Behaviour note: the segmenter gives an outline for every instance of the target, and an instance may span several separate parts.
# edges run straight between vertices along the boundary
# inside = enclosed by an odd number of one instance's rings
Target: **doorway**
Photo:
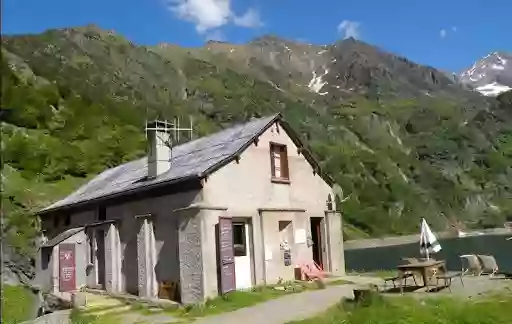
[[[97,247],[96,251],[97,265],[97,284],[102,288],[100,289],[105,289],[105,231],[100,229],[96,231],[96,239]]]
[[[234,249],[235,271],[236,290],[251,288],[252,286],[252,271],[251,256],[252,250],[250,236],[250,225],[248,221],[241,221],[237,220],[232,222],[233,228],[233,243]]]
[[[323,223],[324,217],[311,217],[310,219],[312,244],[313,260],[321,269],[324,269],[323,246],[323,240],[322,233]]]

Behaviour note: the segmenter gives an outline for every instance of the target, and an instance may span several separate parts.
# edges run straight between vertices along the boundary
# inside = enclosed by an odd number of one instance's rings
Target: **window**
[[[289,178],[288,158],[287,153],[287,149],[285,145],[275,143],[271,143],[270,146],[271,173],[273,181],[282,182],[288,182]]]
[[[88,235],[89,249],[89,262],[90,264],[94,264],[94,235],[92,232]]]
[[[237,256],[245,256],[247,255],[247,251],[246,232],[245,223],[233,223],[233,235],[234,255]]]
[[[333,203],[330,193],[328,196],[327,203],[326,201],[327,205],[327,209],[328,211],[332,211],[333,209]]]
[[[69,226],[71,223],[71,215],[66,215],[65,217],[64,224],[65,226]]]
[[[106,219],[106,210],[105,206],[100,206],[98,210],[98,220],[101,221],[105,221]]]

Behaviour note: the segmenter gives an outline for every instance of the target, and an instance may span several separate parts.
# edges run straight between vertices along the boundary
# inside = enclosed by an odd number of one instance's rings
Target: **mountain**
[[[512,89],[512,53],[494,52],[477,61],[470,69],[463,71],[460,75],[460,81],[465,84],[472,86],[477,91],[486,96],[496,96],[499,94]]]
[[[244,44],[210,42],[199,48],[184,48],[171,44],[144,46],[134,44],[117,33],[93,26],[48,31],[37,35],[2,36],[2,103],[3,208],[7,215],[4,230],[13,242],[21,247],[37,229],[37,222],[30,213],[68,193],[103,169],[143,156],[145,152],[144,121],[158,116],[166,118],[193,116],[196,136],[205,135],[228,125],[279,111],[309,144],[324,168],[344,190],[347,200],[342,204],[346,238],[417,232],[420,217],[426,217],[435,229],[446,229],[459,224],[469,227],[501,226],[512,213],[512,110],[508,95],[490,98],[470,90],[446,73],[416,63],[360,41],[349,39],[324,46],[311,45],[267,35]]]

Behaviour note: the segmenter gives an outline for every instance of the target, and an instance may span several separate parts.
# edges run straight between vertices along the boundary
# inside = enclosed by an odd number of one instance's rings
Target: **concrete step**
[[[122,313],[132,310],[130,305],[121,305],[117,307],[115,307],[104,309],[100,309],[96,311],[93,310],[87,311],[88,316],[89,315],[98,316],[102,316],[107,314]]]

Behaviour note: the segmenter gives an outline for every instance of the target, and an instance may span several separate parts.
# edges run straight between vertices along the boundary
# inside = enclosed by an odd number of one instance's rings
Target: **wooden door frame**
[[[256,283],[255,268],[255,257],[254,236],[253,234],[254,230],[253,226],[252,217],[232,217],[232,223],[244,223],[247,227],[247,233],[248,239],[247,237],[246,245],[250,247],[249,260],[250,260],[251,282],[251,286],[254,287]],[[235,281],[236,279],[236,272],[235,274]]]
[[[316,237],[316,241],[317,242],[313,241],[313,249],[315,249],[317,254],[319,258],[319,262],[313,259],[324,270],[326,266],[325,239],[325,217],[316,216],[314,217],[310,217],[310,223],[311,231],[315,230]],[[314,223],[314,228],[312,227]],[[313,256],[314,258],[314,253]]]

